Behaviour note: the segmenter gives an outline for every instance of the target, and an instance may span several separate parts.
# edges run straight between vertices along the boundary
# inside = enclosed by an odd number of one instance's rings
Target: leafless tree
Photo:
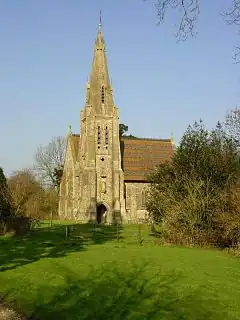
[[[226,9],[224,13],[224,15],[226,19],[227,22],[232,25],[233,24],[240,26],[240,0],[232,0],[232,5],[231,7]]]
[[[14,211],[16,215],[21,215],[38,218],[48,218],[54,215],[55,217],[57,213],[58,199],[58,195],[56,191],[52,188],[43,188],[40,183],[36,178],[34,172],[30,169],[25,169],[14,172],[8,179],[8,184],[11,196],[11,200],[13,205]]]
[[[232,5],[231,7],[226,9],[224,13],[224,15],[226,22],[230,25],[236,25],[238,29],[238,33],[240,34],[240,0],[232,0]],[[240,62],[239,57],[240,59],[240,46],[236,46],[233,56],[234,59],[236,63],[238,63]]]
[[[226,130],[230,136],[236,140],[239,146],[240,146],[240,108],[238,107],[236,107],[236,108],[232,110],[227,114],[224,125],[225,125]]]
[[[56,175],[55,173],[56,169],[62,166],[64,162],[66,143],[66,138],[59,136],[57,137],[53,137],[50,143],[45,146],[39,146],[35,155],[35,159],[36,163],[34,166],[35,171],[41,180],[42,183],[49,186],[56,186]]]
[[[32,199],[39,195],[42,189],[41,188],[40,184],[36,179],[33,173],[30,169],[23,169],[25,170],[20,170],[15,172],[9,177],[8,182],[9,187],[11,194],[16,215],[25,215],[26,213],[26,206],[29,201],[33,202],[32,201]]]
[[[179,23],[177,27],[176,37],[180,41],[186,40],[190,36],[194,36],[196,33],[196,26],[200,12],[201,5],[200,4],[200,0],[155,0],[155,4],[157,11],[158,20],[159,24],[164,22],[167,14],[170,10],[175,10],[179,11],[180,15]],[[224,12],[220,13],[225,21],[230,25],[235,25],[240,33],[240,0],[232,0],[231,6],[226,8]],[[236,46],[235,50],[234,55],[235,62],[239,62],[240,54],[240,46]]]
[[[189,35],[194,36],[196,23],[200,12],[200,0],[157,0],[156,4],[157,14],[160,23],[164,22],[167,12],[172,9],[178,10],[181,12],[181,16],[179,25],[177,29],[176,36],[178,40],[186,40]]]

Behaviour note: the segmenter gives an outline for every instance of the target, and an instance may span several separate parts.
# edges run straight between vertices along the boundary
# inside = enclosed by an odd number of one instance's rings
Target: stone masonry
[[[105,44],[100,23],[95,46],[91,75],[86,88],[86,96],[85,107],[80,113],[80,135],[73,134],[70,129],[67,140],[67,146],[64,167],[60,188],[59,213],[60,218],[76,220],[81,222],[132,223],[147,218],[147,212],[145,208],[146,193],[148,188],[147,175],[157,164],[170,158],[173,152],[173,145],[171,139],[123,139],[119,140],[119,110],[114,104],[112,87],[110,81],[105,50]]]

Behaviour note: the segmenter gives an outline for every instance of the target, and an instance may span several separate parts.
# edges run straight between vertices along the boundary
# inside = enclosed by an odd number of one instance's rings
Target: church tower
[[[79,141],[78,160],[78,168],[76,168],[76,174],[78,181],[76,187],[76,196],[75,206],[78,208],[76,214],[80,220],[103,222],[103,221],[111,223],[116,221],[120,222],[124,213],[125,207],[123,191],[124,189],[124,183],[123,172],[121,166],[121,160],[119,134],[119,114],[118,110],[114,104],[112,89],[109,76],[105,48],[105,44],[102,32],[101,17],[95,44],[91,75],[88,84],[87,82],[85,107],[80,113],[80,122],[81,132]]]
[[[74,134],[69,129],[63,172],[60,185],[59,204],[59,218],[82,222],[125,223],[143,221],[148,221],[149,215],[146,209],[146,195],[149,188],[148,176],[155,167],[161,163],[169,161],[174,153],[174,149],[171,139],[161,139],[121,137],[121,153],[120,149],[119,128],[119,112],[114,103],[113,92],[109,76],[105,48],[105,44],[102,32],[102,24],[100,19],[94,52],[92,68],[86,90],[86,97],[84,109],[80,113],[80,134]]]

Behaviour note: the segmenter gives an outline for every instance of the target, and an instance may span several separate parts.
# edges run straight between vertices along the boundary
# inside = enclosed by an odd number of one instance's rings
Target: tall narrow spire
[[[102,33],[102,14],[100,10],[100,14],[98,28],[98,33],[95,46],[95,49],[99,49],[99,50],[103,49],[104,51],[104,41]]]
[[[100,11],[100,16],[98,28],[98,32],[97,37],[95,42],[94,55],[91,74],[90,77],[89,100],[89,104],[93,106],[97,113],[100,113],[104,104],[104,110],[108,113],[113,105],[113,101],[111,91],[111,85],[108,70],[106,54],[105,49],[105,43],[102,32],[102,15]]]

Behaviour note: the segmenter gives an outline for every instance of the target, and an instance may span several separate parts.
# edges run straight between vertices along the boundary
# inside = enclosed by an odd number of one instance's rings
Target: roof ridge
[[[120,137],[124,139],[123,140],[133,141],[138,140],[153,141],[171,141],[171,138],[137,138],[139,137],[133,138],[128,138],[128,136],[126,136],[126,139],[124,136]]]
[[[148,138],[140,137],[130,138],[127,136],[122,136],[121,139],[131,141],[139,140],[152,141],[171,141],[171,138]],[[80,134],[76,133],[72,133],[72,136],[75,136],[80,137]]]

